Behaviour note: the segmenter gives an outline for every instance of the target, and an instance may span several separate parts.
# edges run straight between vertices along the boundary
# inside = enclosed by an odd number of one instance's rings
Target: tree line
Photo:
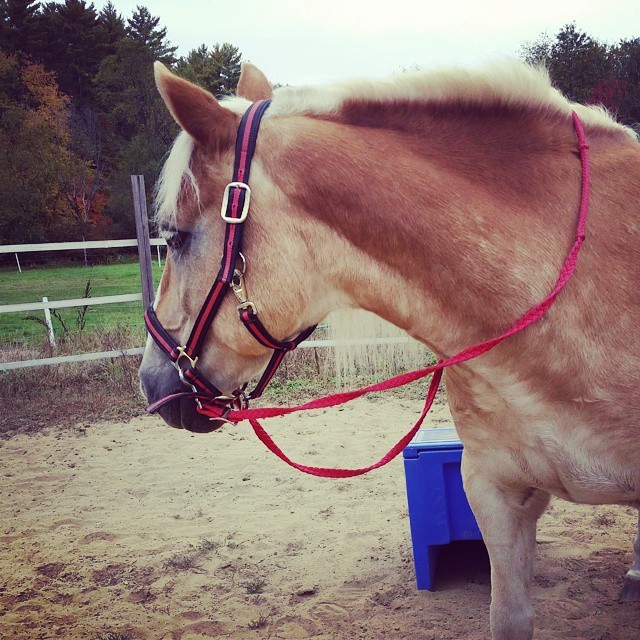
[[[176,48],[168,40],[166,27],[144,6],[138,6],[130,16],[124,18],[110,1],[100,12],[87,0],[65,0],[61,2],[40,2],[32,0],[0,0],[0,176],[0,244],[127,237],[135,235],[129,175],[144,173],[149,194],[177,129],[154,87],[153,62],[159,59],[182,75],[218,95],[233,94],[239,78],[241,54],[235,46],[227,43],[200,46],[183,57],[176,57]]]
[[[144,174],[150,194],[177,129],[156,91],[153,80],[153,60],[161,60],[179,74],[218,95],[233,94],[239,79],[241,52],[230,43],[203,44],[180,58],[168,39],[166,26],[144,6],[138,6],[129,17],[123,17],[111,1],[100,12],[87,0],[36,1],[32,0],[0,0],[0,231],[0,244],[127,237],[135,234],[129,175]],[[523,45],[519,55],[528,62],[547,65],[555,85],[572,100],[603,104],[628,125],[640,123],[640,38],[625,40],[613,45],[602,43],[572,25],[565,25],[554,38],[545,35]]]
[[[615,44],[604,43],[579,30],[574,23],[563,26],[554,38],[544,34],[534,41],[525,43],[521,48],[520,55],[528,63],[547,66],[554,85],[569,99],[580,103],[599,104],[605,107],[621,122],[636,128],[640,122],[640,37],[621,40]]]

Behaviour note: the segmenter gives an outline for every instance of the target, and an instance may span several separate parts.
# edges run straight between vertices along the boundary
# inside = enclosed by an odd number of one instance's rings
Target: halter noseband
[[[226,222],[225,236],[220,269],[194,324],[186,344],[180,347],[159,322],[152,304],[145,312],[145,322],[149,333],[160,349],[167,355],[178,371],[181,381],[192,390],[168,395],[149,406],[146,411],[153,413],[169,402],[183,398],[192,398],[201,410],[203,404],[223,409],[220,418],[224,419],[232,408],[246,408],[250,399],[259,398],[288,351],[293,350],[314,331],[315,326],[310,327],[290,341],[280,341],[271,336],[259,319],[256,305],[248,299],[244,279],[247,261],[241,251],[244,224],[249,212],[251,190],[248,184],[251,162],[255,149],[260,122],[271,101],[263,100],[252,104],[241,119],[236,138],[233,178],[224,191],[220,217]],[[196,367],[205,337],[229,289],[233,291],[239,302],[237,309],[240,319],[253,337],[261,344],[274,352],[256,387],[249,393],[245,393],[246,385],[226,396],[202,374]],[[239,260],[242,265],[241,269],[236,268]]]

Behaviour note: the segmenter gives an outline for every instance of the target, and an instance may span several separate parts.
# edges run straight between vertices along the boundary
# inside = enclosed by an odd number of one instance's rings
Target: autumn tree
[[[65,187],[65,197],[70,212],[74,215],[77,227],[85,238],[97,238],[105,232],[108,221],[104,213],[107,163],[100,120],[96,112],[88,106],[71,104],[68,121],[69,125],[69,166],[66,174]]]
[[[70,160],[68,152],[69,137],[68,122],[68,98],[60,93],[53,74],[44,70],[41,64],[29,62],[19,63],[18,58],[0,52],[0,172],[3,177],[3,187],[0,191],[0,242],[5,243],[50,240],[63,228],[71,224],[64,214],[64,178],[69,170]]]
[[[591,90],[599,84],[612,79],[614,74],[614,67],[608,46],[579,30],[575,24],[568,24],[561,29],[553,41],[545,34],[532,43],[524,44],[520,53],[527,62],[545,65],[548,69],[554,85],[571,100],[584,103],[588,102]]]
[[[618,110],[621,120],[627,124],[640,124],[640,38],[624,40],[614,47],[614,61],[617,77],[622,86],[620,94]]]
[[[573,23],[562,28],[553,40],[545,33],[535,41],[525,43],[521,48],[521,55],[528,63],[544,65],[548,70],[553,84],[570,99],[578,102],[604,105],[624,124],[637,126],[640,121],[640,38],[620,41],[616,46],[603,43],[580,31]]]

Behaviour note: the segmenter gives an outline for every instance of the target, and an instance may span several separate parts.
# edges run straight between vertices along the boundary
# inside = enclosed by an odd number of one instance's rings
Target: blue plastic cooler
[[[404,451],[404,461],[411,533],[418,589],[433,590],[433,583],[439,552],[442,546],[454,541],[467,540],[482,540],[481,534],[464,492],[460,468],[463,448],[454,428],[439,428],[435,429],[421,429]]]

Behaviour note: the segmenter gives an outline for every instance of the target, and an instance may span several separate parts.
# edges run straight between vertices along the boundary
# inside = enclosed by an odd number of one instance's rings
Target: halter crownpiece
[[[271,336],[258,317],[256,305],[248,299],[245,278],[247,260],[241,251],[244,225],[249,213],[251,190],[248,184],[252,159],[254,154],[260,122],[269,105],[269,99],[252,103],[242,118],[237,132],[233,176],[232,181],[225,187],[220,215],[226,224],[224,242],[220,269],[200,311],[185,346],[181,346],[172,338],[159,321],[152,304],[145,312],[145,322],[150,335],[175,366],[182,382],[190,391],[171,394],[150,405],[146,411],[154,413],[167,403],[184,398],[192,398],[200,411],[206,405],[215,418],[224,420],[232,408],[241,409],[247,407],[249,400],[260,397],[288,351],[293,350],[314,331],[315,326],[308,328],[294,339],[282,342]],[[257,385],[249,394],[244,393],[246,385],[226,396],[200,372],[196,365],[208,330],[215,318],[223,301],[230,288],[237,298],[239,318],[254,338],[264,346],[273,350],[273,354]],[[240,260],[242,268],[236,268]]]

